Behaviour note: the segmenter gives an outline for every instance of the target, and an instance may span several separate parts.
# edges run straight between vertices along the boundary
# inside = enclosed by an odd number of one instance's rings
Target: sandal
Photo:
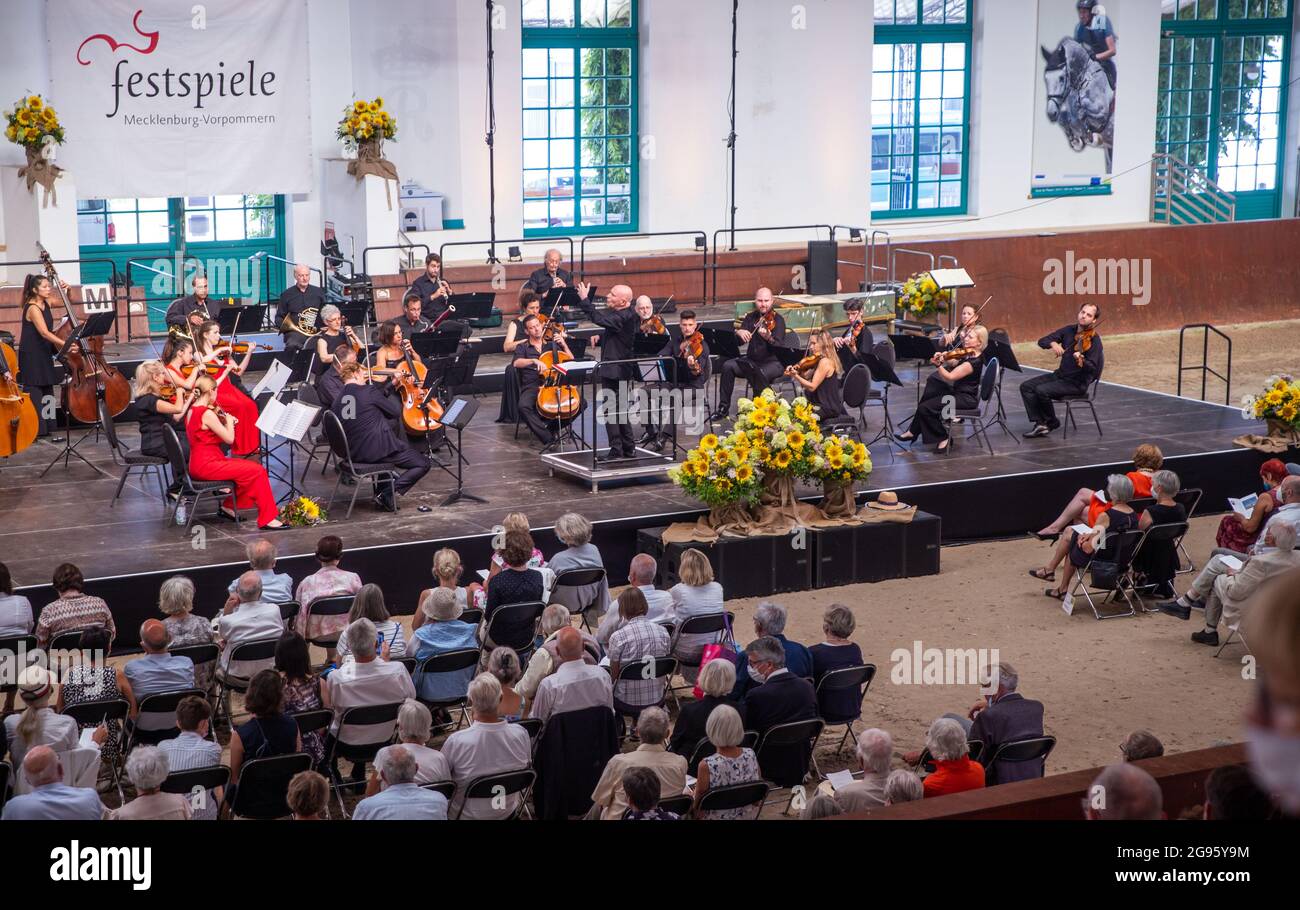
[[[1055,576],[1054,572],[1048,572],[1041,569],[1032,569],[1027,572],[1030,576],[1040,580],[1050,582],[1055,580]]]
[[[1063,600],[1067,593],[1054,588],[1049,588],[1044,591],[1044,595],[1058,600]]]

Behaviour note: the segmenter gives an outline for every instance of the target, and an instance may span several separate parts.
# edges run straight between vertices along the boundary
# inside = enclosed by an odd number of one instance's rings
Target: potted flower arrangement
[[[54,181],[63,172],[53,162],[55,146],[65,143],[65,133],[54,108],[39,94],[32,94],[15,102],[13,108],[3,112],[6,139],[24,148],[28,164],[17,173],[20,178],[25,177],[28,190],[32,191],[37,183],[46,191],[45,204],[54,189]]]
[[[328,514],[320,505],[318,500],[309,497],[301,496],[290,501],[283,506],[279,516],[280,520],[292,527],[307,527],[323,523],[328,520]]]
[[[733,433],[724,440],[711,433],[702,437],[698,447],[689,451],[683,463],[669,470],[670,480],[689,494],[710,506],[709,525],[715,529],[746,523],[748,514],[745,508],[758,500],[762,488],[759,467],[759,450],[740,434]]]
[[[383,140],[395,140],[397,135],[397,121],[385,108],[382,96],[370,101],[355,100],[344,109],[336,131],[337,138],[341,140],[346,150],[356,151],[357,159],[348,163],[348,173],[361,180],[369,173],[395,182],[398,178],[395,165],[383,158],[382,147]]]
[[[899,309],[903,318],[915,319],[932,316],[946,310],[952,299],[952,291],[948,289],[941,289],[929,272],[912,274],[904,283],[899,293]]]
[[[828,518],[852,518],[857,512],[856,502],[853,491],[854,485],[868,479],[872,470],[872,464],[867,446],[849,437],[832,435],[823,437],[813,445],[813,478],[821,481],[824,493],[821,509]]]
[[[740,399],[734,433],[742,435],[757,452],[762,471],[762,493],[757,518],[759,528],[777,532],[818,519],[795,496],[795,480],[812,478],[814,474],[815,444],[821,440],[820,424],[812,405],[806,398],[798,397],[791,402],[780,398],[769,387],[754,399]]]
[[[1243,418],[1250,420],[1266,420],[1269,430],[1269,436],[1293,439],[1300,433],[1300,386],[1291,375],[1276,375],[1268,378],[1260,394],[1246,396],[1243,400]]]

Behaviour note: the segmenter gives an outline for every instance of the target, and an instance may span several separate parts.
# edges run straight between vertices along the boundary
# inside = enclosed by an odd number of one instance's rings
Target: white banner
[[[51,68],[51,99],[67,132],[67,143],[59,149],[58,164],[68,169],[81,198],[94,198],[309,192],[312,186],[306,1],[298,0],[100,0],[46,0]]]

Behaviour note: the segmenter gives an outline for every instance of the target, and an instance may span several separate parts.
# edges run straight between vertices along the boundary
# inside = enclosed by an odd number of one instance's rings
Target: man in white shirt
[[[372,622],[363,618],[352,623],[346,631],[354,659],[322,679],[322,698],[325,704],[334,711],[335,717],[330,729],[331,735],[338,735],[341,717],[346,710],[355,707],[399,703],[416,698],[417,694],[409,673],[402,663],[377,659],[377,630]],[[388,741],[396,727],[396,714],[392,722],[375,725],[348,725],[339,738],[341,742],[356,745]]]
[[[834,791],[833,796],[845,813],[856,812],[885,805],[885,784],[889,776],[893,750],[893,741],[889,732],[876,728],[871,728],[859,734],[857,744],[857,755],[863,771],[862,778]]]
[[[274,569],[278,554],[277,548],[269,540],[259,539],[247,544],[246,551],[250,567],[258,576],[262,582],[263,598],[267,603],[280,604],[293,600],[293,579],[289,575],[275,572]],[[227,606],[237,602],[237,587],[239,580],[230,582],[228,590],[231,594],[227,601]]]
[[[30,748],[23,761],[23,773],[32,788],[31,792],[13,797],[4,805],[2,820],[62,820],[83,821],[103,819],[106,811],[93,787],[81,788],[69,786],[63,782],[63,768],[58,755],[48,746],[41,745]]]
[[[249,679],[261,670],[273,667],[274,658],[252,661],[231,661],[230,657],[235,647],[243,643],[279,637],[283,632],[283,620],[278,607],[262,601],[262,582],[257,572],[249,571],[240,576],[236,584],[236,602],[227,604],[218,620],[217,637],[222,650],[221,669],[229,676]]]
[[[657,571],[657,562],[651,555],[642,553],[633,557],[628,570],[629,584],[640,589],[645,596],[648,607],[647,620],[653,623],[672,625],[675,606],[670,592],[658,590],[654,584]],[[612,635],[626,623],[614,603],[602,618],[595,637],[602,647],[607,649]]]
[[[561,663],[555,672],[541,681],[529,715],[545,721],[554,714],[599,706],[613,709],[613,690],[610,675],[605,668],[586,664],[583,660],[583,641],[577,630],[570,627],[559,631],[557,638],[557,656]]]
[[[462,817],[468,819],[501,819],[511,817],[518,807],[519,795],[508,796],[502,805],[491,797],[466,800],[465,792],[472,781],[485,776],[526,769],[531,765],[531,742],[526,730],[518,724],[511,724],[501,719],[498,712],[501,695],[500,681],[494,676],[485,672],[469,683],[468,696],[473,715],[471,726],[452,734],[443,744],[442,753],[447,760],[452,778],[457,786],[451,809],[451,818]],[[463,815],[457,816],[463,803]]]

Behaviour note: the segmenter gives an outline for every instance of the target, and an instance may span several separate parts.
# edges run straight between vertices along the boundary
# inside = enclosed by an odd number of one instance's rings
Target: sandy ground
[[[1117,335],[1107,335],[1103,323],[1102,330],[1106,357],[1105,380],[1173,395],[1177,390],[1179,331],[1171,331]],[[1277,322],[1249,323],[1217,326],[1232,339],[1232,379],[1229,403],[1236,406],[1244,395],[1257,391],[1268,376],[1286,370],[1296,372],[1300,367],[1300,357],[1283,353],[1285,340],[1300,336],[1300,320]],[[1049,369],[1055,368],[1059,361],[1030,342],[1014,345],[1016,356],[1023,364]],[[1220,373],[1227,374],[1227,344],[1211,332],[1208,357],[1209,366]],[[1203,331],[1190,330],[1186,334],[1185,367],[1201,363]],[[1224,403],[1224,383],[1211,375],[1206,382],[1206,401]],[[1200,399],[1201,373],[1187,372],[1184,376],[1183,395]]]

